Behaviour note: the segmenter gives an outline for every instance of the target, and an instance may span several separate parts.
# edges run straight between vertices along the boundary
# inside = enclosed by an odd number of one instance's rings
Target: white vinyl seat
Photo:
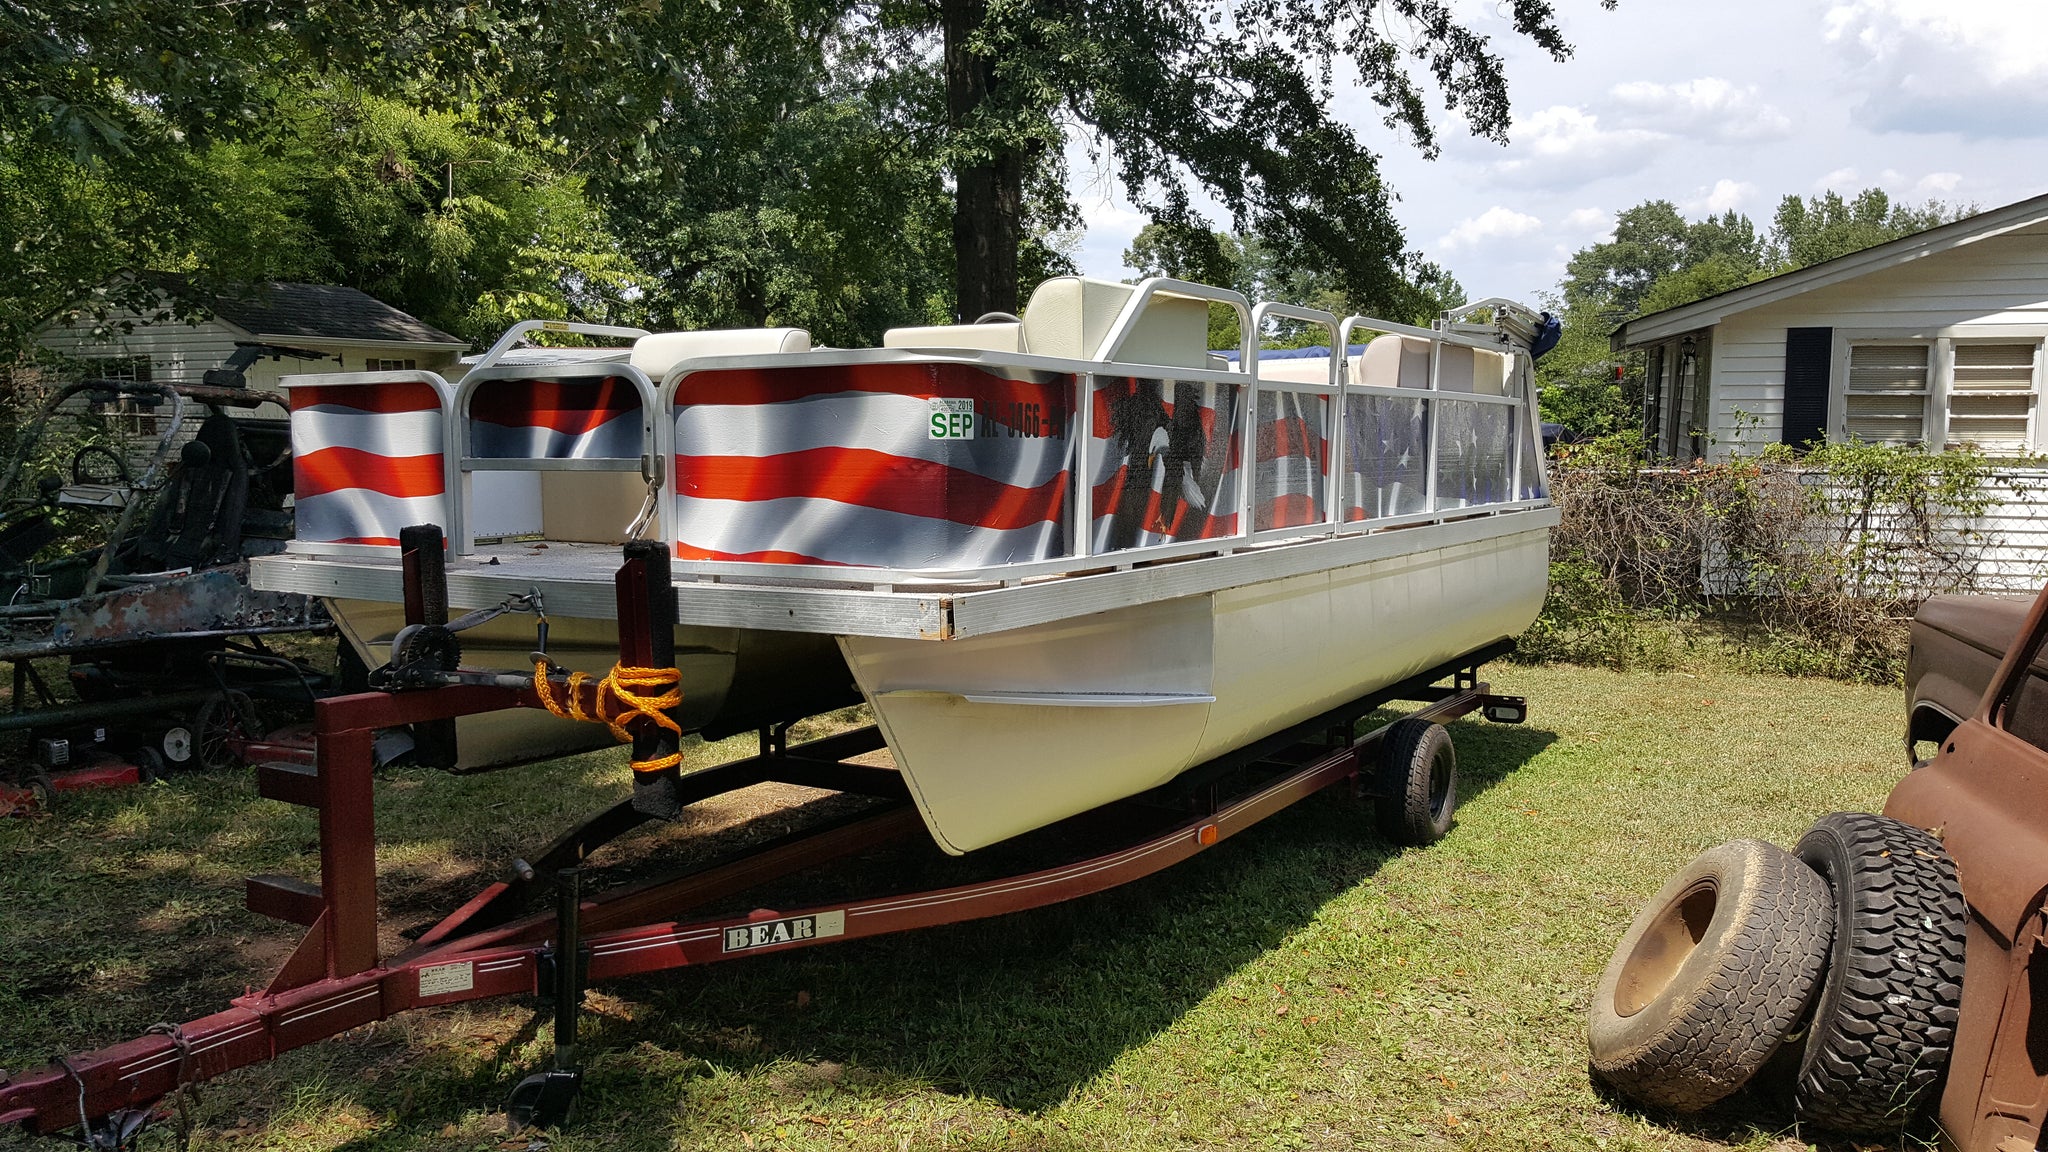
[[[659,385],[676,366],[687,360],[706,357],[805,352],[811,350],[810,332],[801,328],[758,328],[661,333],[641,337],[634,343],[629,363]]]
[[[1020,321],[969,324],[903,327],[888,330],[884,333],[883,346],[887,348],[918,349],[957,349],[1016,353],[1027,352]]]

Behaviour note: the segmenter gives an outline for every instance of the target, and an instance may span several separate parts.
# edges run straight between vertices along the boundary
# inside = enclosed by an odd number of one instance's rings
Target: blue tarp
[[[1259,361],[1319,358],[1326,358],[1330,355],[1331,347],[1319,345],[1293,349],[1263,349],[1258,352]],[[1232,363],[1237,363],[1239,356],[1239,349],[1211,350],[1211,354]],[[1364,348],[1363,344],[1349,345],[1347,356],[1361,355]]]

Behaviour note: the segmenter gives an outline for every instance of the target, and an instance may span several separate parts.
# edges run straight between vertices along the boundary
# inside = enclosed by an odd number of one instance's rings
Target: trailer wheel
[[[1594,995],[1589,1030],[1592,1068],[1603,1080],[1642,1104],[1683,1112],[1697,1111],[1739,1089],[1756,1074],[1803,1016],[1820,980],[1833,924],[1827,883],[1792,854],[1761,840],[1736,840],[1706,851],[1681,870],[1643,907],[1616,948]]]
[[[1932,836],[1900,821],[1864,813],[1834,813],[1819,820],[1795,848],[1796,855],[1831,885],[1835,909],[1830,964],[1800,1058],[1794,1105],[1800,1120],[1845,1133],[1867,1134],[1896,1130],[1911,1120],[1936,1087],[1947,1063],[1959,1013],[1967,914],[1953,861]]]
[[[230,689],[223,693],[215,693],[203,702],[194,719],[193,736],[196,756],[201,767],[211,772],[239,766],[243,761],[236,750],[237,743],[255,738],[260,731],[260,721],[253,701],[244,691]]]
[[[1379,833],[1391,842],[1407,845],[1428,845],[1442,838],[1450,828],[1456,803],[1457,779],[1455,751],[1448,731],[1439,723],[1412,717],[1394,722],[1382,738],[1376,815]]]

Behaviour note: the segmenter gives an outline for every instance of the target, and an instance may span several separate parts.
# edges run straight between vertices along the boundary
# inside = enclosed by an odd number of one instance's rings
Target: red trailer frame
[[[564,1120],[579,1083],[573,1057],[577,1007],[587,982],[1000,915],[1080,897],[1141,878],[1207,849],[1295,802],[1340,782],[1380,795],[1374,755],[1386,728],[1356,736],[1357,720],[1392,699],[1423,702],[1413,715],[1440,722],[1481,710],[1499,722],[1521,722],[1522,698],[1492,694],[1475,676],[1479,665],[1507,648],[1499,644],[1362,699],[1187,773],[1165,789],[1077,817],[1153,831],[1078,860],[969,885],[691,920],[684,914],[801,870],[924,831],[896,771],[847,761],[885,745],[872,726],[789,747],[778,730],[763,732],[761,754],[663,781],[669,799],[681,806],[769,780],[894,800],[877,810],[788,836],[700,870],[582,897],[577,866],[596,848],[648,819],[644,796],[623,801],[562,836],[533,862],[515,861],[513,878],[485,888],[396,956],[379,956],[372,744],[375,730],[541,704],[530,679],[446,672],[437,686],[334,697],[315,704],[314,752],[257,766],[259,793],[319,812],[320,884],[257,875],[246,883],[249,910],[307,926],[308,932],[265,990],[237,998],[222,1012],[0,1081],[0,1121],[43,1134],[78,1127],[91,1148],[128,1147],[160,1100],[189,1085],[408,1010],[500,996],[555,993],[555,1069],[526,1078],[513,1093],[514,1120],[547,1125]],[[672,617],[665,552],[630,545],[619,576],[622,664],[645,666],[656,655],[647,637],[669,630],[642,625]],[[425,593],[407,600],[415,622],[431,618],[438,603],[438,538],[429,560],[406,568]],[[519,915],[540,884],[556,883],[554,912]],[[1221,781],[1244,769],[1259,778],[1234,796],[1219,796]],[[1162,796],[1175,796],[1180,815],[1161,831]]]

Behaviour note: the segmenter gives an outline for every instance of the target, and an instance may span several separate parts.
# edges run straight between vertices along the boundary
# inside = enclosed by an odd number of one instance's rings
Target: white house
[[[83,320],[47,327],[36,337],[41,346],[85,361],[92,375],[109,378],[198,383],[205,370],[222,365],[234,352],[237,343],[266,343],[319,354],[319,360],[291,357],[258,360],[244,372],[248,387],[273,390],[283,374],[413,368],[449,373],[468,344],[358,290],[338,286],[274,282],[252,285],[234,294],[200,293],[179,275],[150,276],[163,293],[202,306],[212,318],[196,323],[172,319],[152,321],[136,312],[97,324]],[[124,319],[132,328],[121,331]]]
[[[1993,455],[2030,456],[2048,453],[2048,421],[2043,420],[2044,340],[2048,340],[2048,194],[1630,321],[1612,333],[1613,348],[1646,354],[1645,430],[1659,456],[1715,460],[1770,444],[1857,440],[1945,448],[1970,443]],[[1982,526],[1992,535],[1991,564],[2019,584],[2036,581],[2048,552],[2048,473],[2017,463],[2011,471],[2033,491],[2001,502]]]
[[[1994,454],[2048,452],[2048,429],[2040,418],[2042,346],[2048,335],[2048,196],[2041,196],[1628,322],[1613,334],[1614,348],[1647,353],[1645,427],[1661,456],[1723,458],[1742,444],[1857,439],[1938,446],[1971,442]]]

